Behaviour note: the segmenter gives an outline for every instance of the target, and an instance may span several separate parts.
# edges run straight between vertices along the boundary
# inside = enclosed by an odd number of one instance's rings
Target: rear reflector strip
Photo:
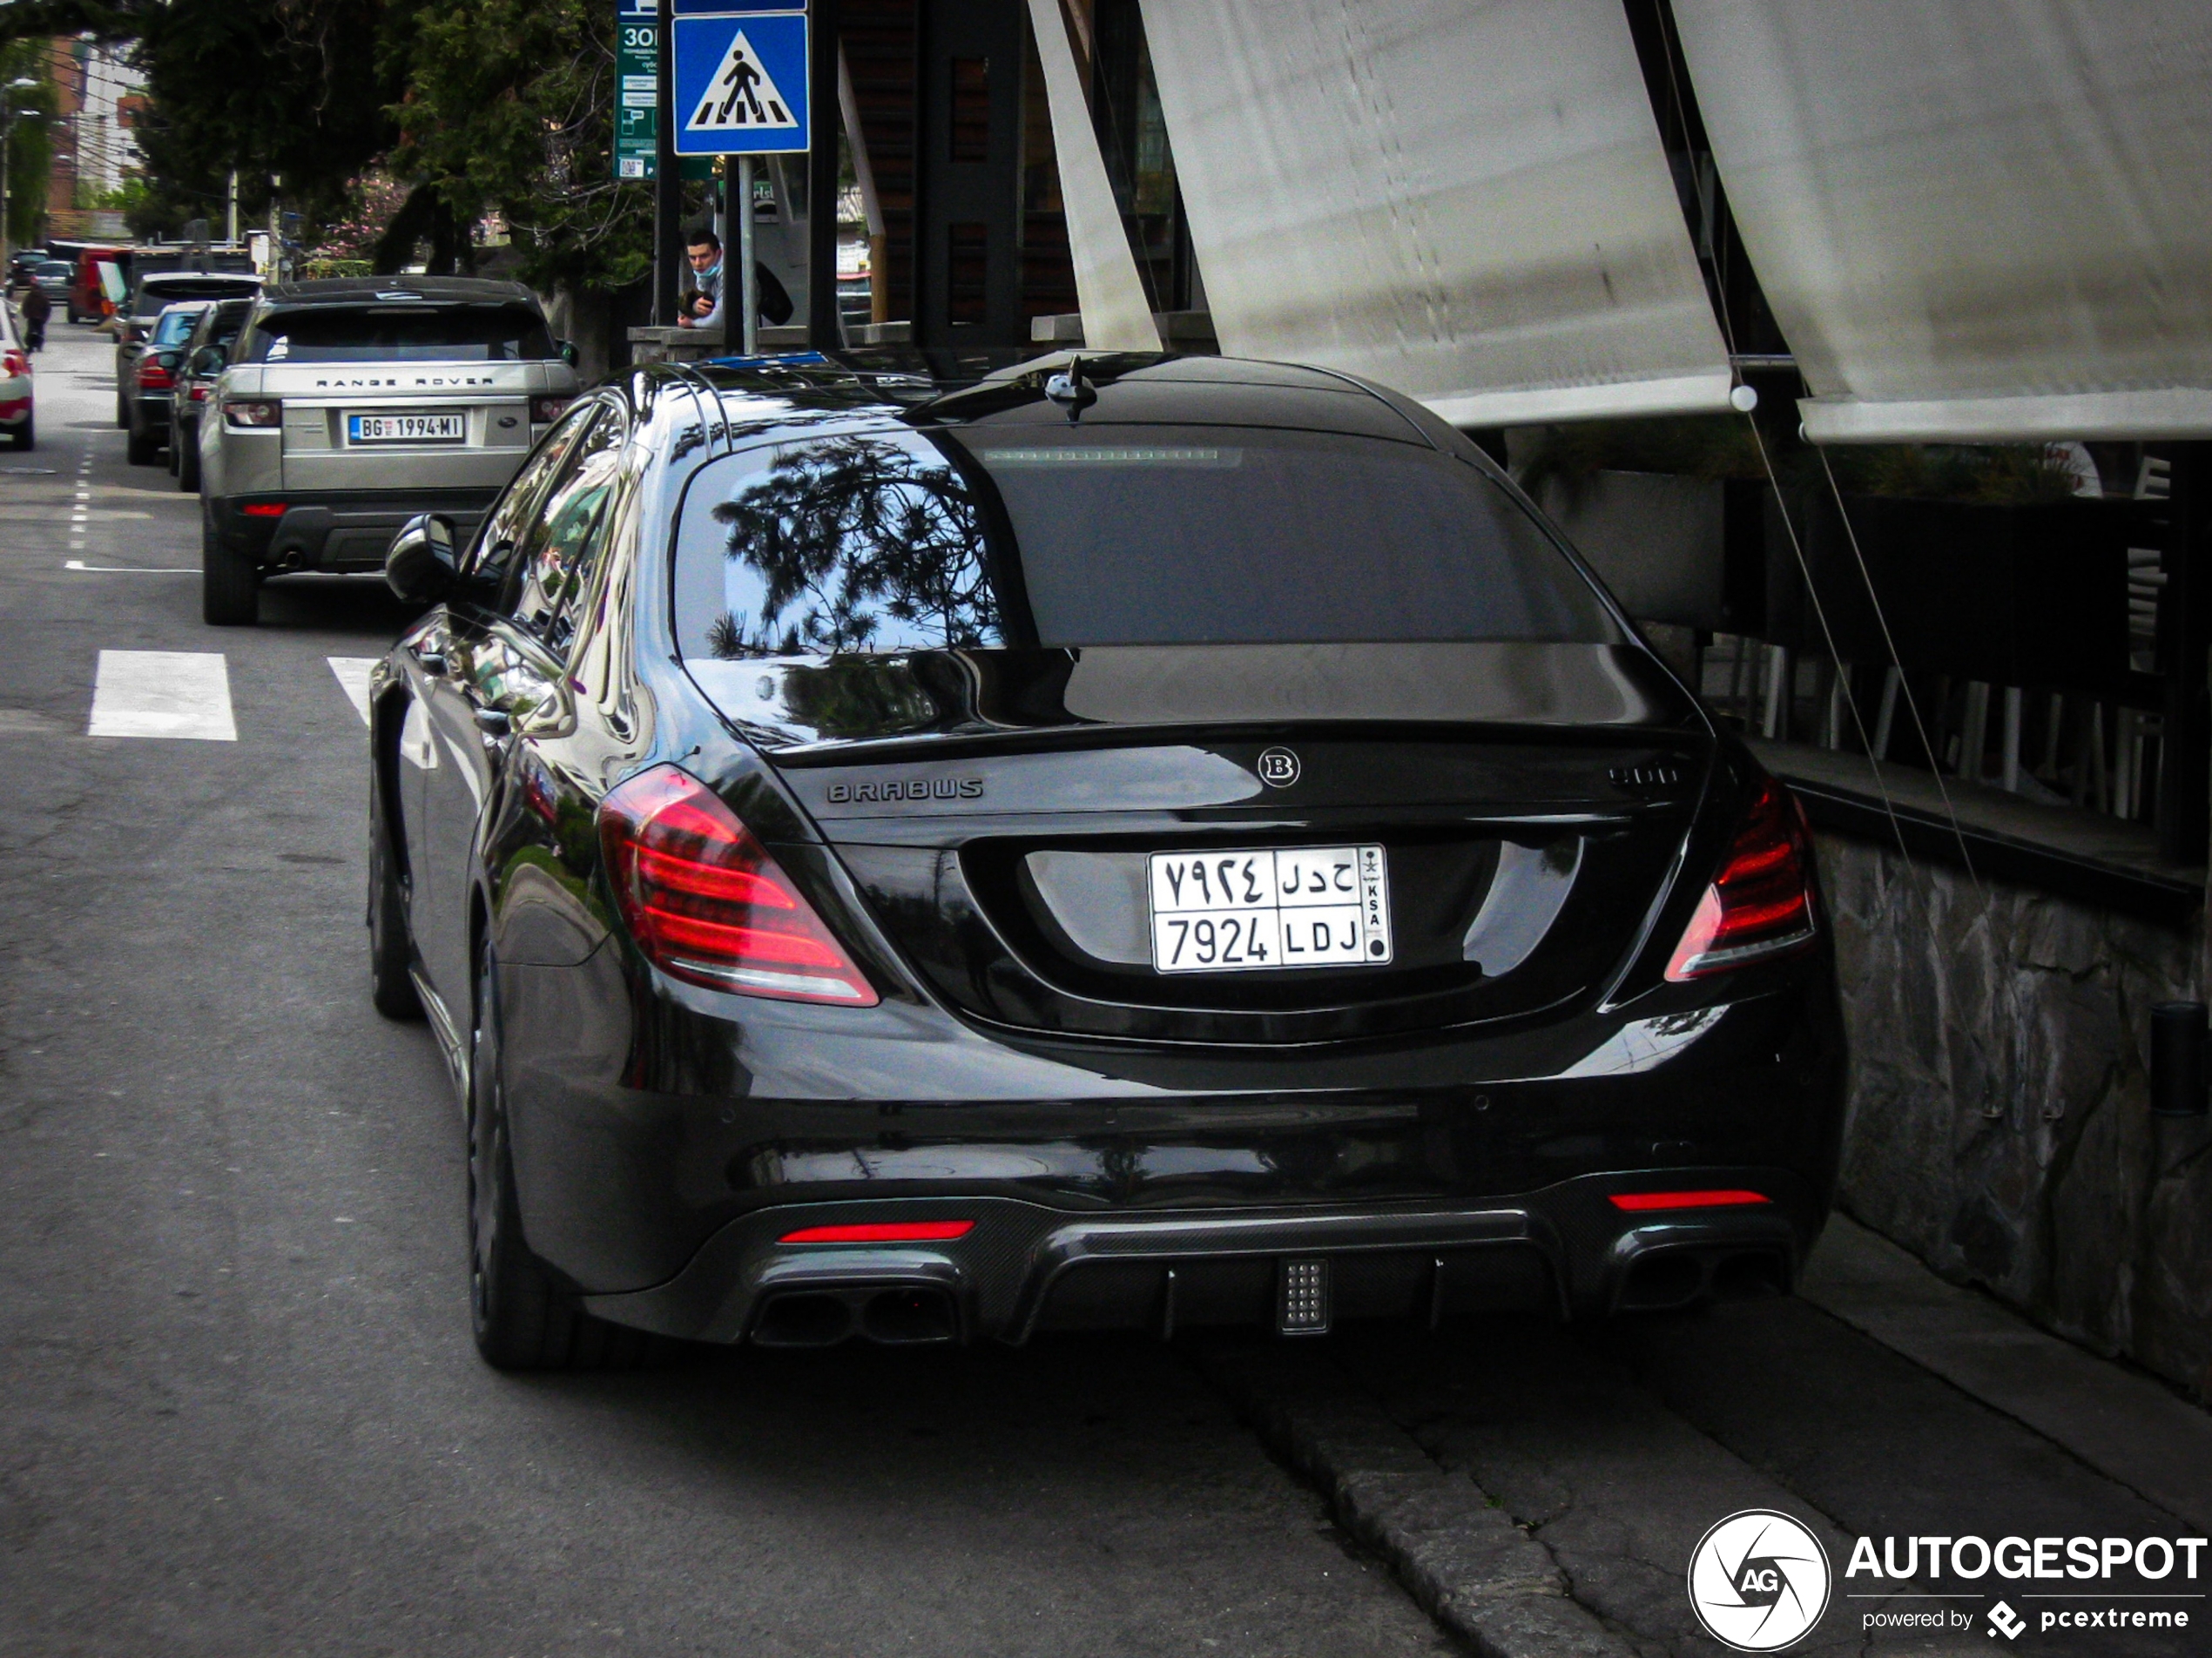
[[[810,1227],[786,1234],[778,1240],[780,1244],[839,1244],[950,1241],[966,1236],[975,1224],[971,1219],[906,1223],[873,1223]]]
[[[242,505],[239,509],[243,516],[253,517],[281,517],[287,509],[283,503],[273,502],[253,502]]]
[[[1768,1204],[1771,1201],[1763,1194],[1741,1189],[1682,1191],[1614,1194],[1608,1199],[1617,1210],[1632,1212]]]

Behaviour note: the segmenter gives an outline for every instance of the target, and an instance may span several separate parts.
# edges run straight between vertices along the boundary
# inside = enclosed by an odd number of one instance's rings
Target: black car
[[[1809,839],[1796,805],[1641,642],[1556,534],[1469,441],[1406,399],[1330,372],[1229,360],[1107,356],[1035,367],[950,392],[847,368],[641,368],[583,398],[544,439],[465,547],[428,516],[395,540],[387,579],[409,602],[439,601],[373,674],[369,920],[376,1004],[395,1016],[427,1008],[469,1121],[475,1332],[495,1365],[548,1367],[615,1360],[663,1338],[782,1345],[1026,1338],[1040,1330],[1257,1323],[1298,1334],[1350,1319],[1517,1309],[1584,1317],[1787,1287],[1826,1215],[1838,1155],[1845,1053]]]
[[[227,361],[228,354],[253,306],[251,299],[215,301],[200,313],[194,327],[179,349],[172,397],[170,467],[181,491],[196,491],[199,483],[199,424],[200,416]]]
[[[172,438],[172,404],[177,375],[183,364],[185,346],[206,307],[206,301],[187,301],[168,305],[125,347],[131,357],[127,387],[122,395],[122,421],[127,431],[126,455],[132,464],[151,464]]]

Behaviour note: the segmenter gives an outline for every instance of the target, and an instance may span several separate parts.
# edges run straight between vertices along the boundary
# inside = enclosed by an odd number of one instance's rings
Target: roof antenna
[[[1097,401],[1097,393],[1093,385],[1083,378],[1082,357],[1078,354],[1072,356],[1065,369],[1047,381],[1044,389],[1049,399],[1067,408],[1069,424],[1077,423],[1082,410]]]

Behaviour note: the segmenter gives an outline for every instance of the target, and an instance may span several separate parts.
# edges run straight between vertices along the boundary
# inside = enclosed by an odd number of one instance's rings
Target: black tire
[[[116,425],[118,429],[129,430],[131,426],[127,401],[122,394],[118,392],[116,408]]]
[[[173,435],[171,442],[166,446],[167,456],[166,466],[170,474],[173,478],[179,472],[183,445]]]
[[[204,502],[202,549],[203,571],[203,620],[211,626],[251,626],[258,621],[260,573],[250,556],[226,545],[215,529],[212,503]]]
[[[14,448],[19,451],[30,451],[36,448],[35,416],[27,416],[23,423],[12,435]]]
[[[161,446],[158,438],[134,429],[130,432],[126,443],[126,456],[132,465],[150,466],[158,462]]]
[[[373,1004],[381,1015],[397,1021],[421,1020],[424,1011],[409,974],[411,951],[404,900],[389,842],[388,817],[375,774],[381,766],[372,758],[368,909]]]
[[[670,1357],[680,1345],[594,1318],[529,1250],[523,1234],[514,1180],[500,1055],[496,967],[487,949],[479,966],[472,1022],[468,1133],[469,1227],[472,1332],[481,1357],[496,1368],[509,1371],[572,1371],[633,1368]]]
[[[192,492],[198,489],[200,479],[200,461],[197,442],[188,441],[172,446],[179,491]]]

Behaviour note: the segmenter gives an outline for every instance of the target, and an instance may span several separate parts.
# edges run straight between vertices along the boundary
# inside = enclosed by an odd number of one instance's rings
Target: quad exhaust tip
[[[756,1317],[750,1339],[758,1345],[783,1348],[828,1347],[858,1336],[882,1345],[919,1345],[953,1343],[960,1338],[957,1311],[950,1295],[941,1288],[925,1285],[867,1285],[783,1292],[769,1297]]]
[[[1772,1248],[1683,1248],[1654,1249],[1637,1257],[1628,1268],[1615,1304],[1621,1311],[1663,1311],[1681,1310],[1713,1301],[1752,1299],[1787,1293],[1790,1276],[1783,1253]]]

